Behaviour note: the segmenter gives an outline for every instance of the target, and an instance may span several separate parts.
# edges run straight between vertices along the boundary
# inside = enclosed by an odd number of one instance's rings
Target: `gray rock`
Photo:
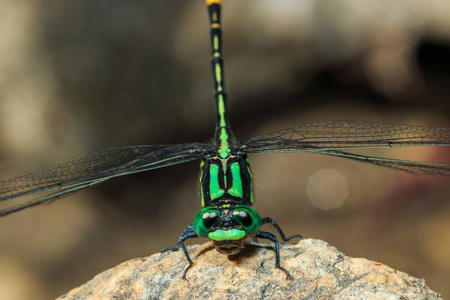
[[[59,299],[237,299],[410,299],[442,299],[440,295],[429,289],[423,279],[418,279],[382,264],[362,258],[354,258],[346,256],[335,248],[320,240],[306,239],[296,244],[281,244],[281,253],[282,265],[292,274],[292,279],[287,279],[282,271],[274,267],[274,252],[268,244],[249,244],[239,256],[228,257],[218,253],[210,243],[188,247],[189,252],[194,261],[194,266],[187,272],[187,280],[182,280],[182,274],[187,266],[187,262],[182,251],[157,254],[144,258],[132,259],[98,275],[85,284],[63,295]]]

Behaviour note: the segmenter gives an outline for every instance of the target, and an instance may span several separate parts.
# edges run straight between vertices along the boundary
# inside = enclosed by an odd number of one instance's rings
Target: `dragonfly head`
[[[223,254],[232,255],[239,253],[244,243],[246,237],[252,237],[259,233],[261,225],[261,218],[255,210],[249,206],[243,205],[231,205],[229,204],[216,207],[212,206],[202,209],[196,216],[194,220],[194,229],[198,236],[204,238],[210,238],[218,251]]]

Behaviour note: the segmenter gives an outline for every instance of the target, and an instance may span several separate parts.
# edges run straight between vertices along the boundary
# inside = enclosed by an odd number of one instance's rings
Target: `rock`
[[[218,253],[210,243],[187,247],[195,265],[187,272],[187,280],[182,280],[182,274],[187,266],[187,262],[182,251],[155,254],[145,258],[133,259],[95,276],[92,280],[60,297],[59,299],[200,299],[412,299],[442,299],[440,295],[429,289],[423,279],[418,279],[382,264],[362,258],[354,258],[346,256],[322,240],[305,239],[296,244],[283,244],[280,249],[282,266],[291,273],[293,279],[287,279],[284,272],[275,268],[275,253],[268,244],[248,244],[240,255],[229,257]]]

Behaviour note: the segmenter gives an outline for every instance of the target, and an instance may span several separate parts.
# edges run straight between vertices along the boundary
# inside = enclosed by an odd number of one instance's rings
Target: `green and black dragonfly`
[[[261,230],[262,224],[271,224],[280,235],[284,242],[301,235],[286,236],[276,222],[269,218],[263,218],[251,207],[254,201],[251,172],[247,155],[262,153],[297,152],[309,152],[346,158],[409,172],[417,175],[430,174],[450,175],[450,165],[383,158],[359,155],[342,151],[346,149],[375,148],[385,148],[409,146],[450,146],[450,128],[415,126],[372,122],[350,121],[329,121],[310,124],[254,137],[244,142],[238,142],[233,135],[227,117],[222,51],[222,35],[220,18],[221,8],[221,0],[206,0],[209,15],[212,50],[212,66],[217,117],[214,145],[202,143],[193,143],[170,145],[147,145],[112,148],[90,154],[81,158],[37,172],[0,182],[0,202],[44,192],[43,196],[0,210],[0,217],[26,208],[53,201],[73,193],[99,184],[116,177],[201,159],[201,204],[203,208],[195,217],[193,223],[184,229],[175,247],[163,249],[162,251],[183,249],[189,264],[183,276],[193,264],[186,249],[184,242],[190,238],[210,238],[219,252],[230,255],[238,253],[247,237],[271,240],[275,246],[275,265],[289,276],[289,272],[281,267],[277,237],[271,233]]]

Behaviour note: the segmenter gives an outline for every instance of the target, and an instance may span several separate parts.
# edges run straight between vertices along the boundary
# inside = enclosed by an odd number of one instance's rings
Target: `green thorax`
[[[235,204],[252,206],[254,198],[253,196],[252,179],[248,159],[238,156],[231,155],[225,159],[218,156],[202,161],[201,166],[201,173],[200,178],[202,202],[203,207],[220,205],[225,204]]]

